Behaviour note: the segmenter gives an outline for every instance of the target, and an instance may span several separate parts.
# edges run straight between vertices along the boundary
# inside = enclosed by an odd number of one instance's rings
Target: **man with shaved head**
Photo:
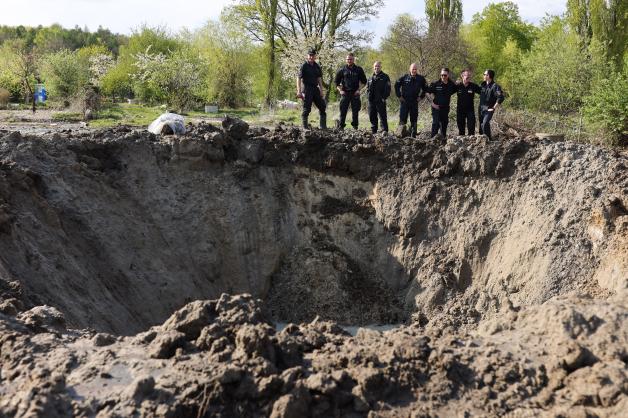
[[[391,82],[389,76],[382,71],[382,66],[380,61],[376,61],[373,66],[374,73],[367,82],[368,102],[368,107],[369,117],[371,124],[371,129],[372,133],[376,133],[378,129],[378,115],[381,122],[382,130],[384,133],[388,133],[388,127],[386,105],[386,100],[389,96],[391,92]]]
[[[418,74],[418,68],[416,63],[412,63],[409,69],[409,73],[399,78],[395,84],[395,92],[400,101],[400,125],[407,124],[408,115],[410,116],[411,132],[411,137],[416,137],[417,130],[418,110],[418,100],[424,98],[427,90],[427,85],[426,80],[423,76]]]

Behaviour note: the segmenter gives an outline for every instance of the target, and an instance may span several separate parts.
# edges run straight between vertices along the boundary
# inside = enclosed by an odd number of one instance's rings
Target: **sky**
[[[100,26],[107,28],[113,32],[128,34],[143,24],[150,26],[165,26],[175,33],[183,28],[196,29],[202,26],[207,20],[218,18],[223,7],[233,3],[233,0],[48,0],[2,0],[2,8],[0,14],[0,25],[48,26],[56,22],[69,29],[77,26],[94,31]],[[379,17],[356,27],[374,32],[375,36],[373,46],[377,46],[381,37],[385,34],[387,28],[400,13],[409,13],[417,17],[424,17],[424,0],[385,0],[385,7],[380,11]],[[566,0],[555,2],[544,0],[512,0],[519,6],[520,16],[529,23],[537,23],[547,14],[562,14],[565,10]],[[463,0],[464,21],[469,22],[474,14],[481,11],[489,2],[479,0]]]

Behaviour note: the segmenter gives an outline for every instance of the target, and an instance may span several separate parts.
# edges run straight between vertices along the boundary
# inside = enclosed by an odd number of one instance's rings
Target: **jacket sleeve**
[[[395,83],[394,87],[396,96],[399,97],[401,97],[401,84],[403,77],[400,77]]]
[[[497,99],[497,103],[502,104],[502,103],[505,99],[505,97],[503,91],[500,86],[496,84],[495,87],[495,91]]]
[[[481,94],[481,87],[477,84],[473,83],[472,86],[472,91],[474,91],[474,93]]]
[[[341,68],[336,74],[335,78],[335,82],[336,86],[340,86],[342,83],[343,75],[343,71]]]
[[[428,93],[432,93],[434,92],[431,84],[429,85],[428,85],[426,80],[424,80],[423,83],[423,85],[421,89],[422,90],[421,93],[420,98],[424,98],[427,92]]]
[[[387,99],[390,96],[391,92],[391,81],[389,77],[387,75],[386,79],[384,89],[383,99]]]
[[[367,79],[364,71],[362,67],[360,67],[359,81],[364,85],[367,83]]]

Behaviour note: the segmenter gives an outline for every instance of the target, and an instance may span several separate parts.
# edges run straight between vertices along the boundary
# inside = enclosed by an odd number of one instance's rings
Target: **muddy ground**
[[[628,157],[625,152],[572,143],[543,141],[531,137],[505,136],[491,142],[484,137],[401,138],[348,131],[303,131],[292,127],[250,128],[240,120],[226,119],[221,125],[197,124],[184,137],[158,136],[125,127],[99,131],[79,130],[26,133],[0,130],[0,416],[191,416],[357,417],[622,416],[628,408],[628,326]],[[353,337],[340,326],[391,324],[394,329],[383,332],[362,328]],[[293,323],[276,330],[275,323]]]

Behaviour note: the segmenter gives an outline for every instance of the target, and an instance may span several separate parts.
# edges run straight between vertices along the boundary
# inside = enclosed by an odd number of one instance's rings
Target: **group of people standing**
[[[480,95],[479,112],[479,133],[484,134],[491,138],[490,123],[496,109],[504,100],[503,92],[500,86],[494,82],[495,71],[488,69],[483,72],[484,81],[479,85],[471,82],[471,70],[464,70],[461,74],[461,80],[453,82],[450,78],[449,68],[441,68],[440,79],[428,85],[426,78],[418,74],[418,67],[414,62],[409,68],[409,72],[394,82],[394,93],[400,101],[399,123],[405,125],[410,121],[410,135],[415,138],[417,131],[418,109],[419,101],[429,94],[431,98],[432,118],[431,136],[435,136],[439,132],[446,137],[449,117],[451,95],[457,94],[457,123],[460,136],[465,134],[465,127],[469,135],[474,135],[476,122],[474,103],[475,94]],[[358,116],[361,106],[360,94],[366,87],[368,100],[368,110],[372,133],[377,133],[379,121],[383,132],[388,132],[388,126],[386,102],[392,91],[393,86],[389,76],[382,71],[381,61],[374,62],[372,75],[368,80],[362,67],[356,65],[354,55],[350,52],[346,58],[346,64],[336,73],[335,84],[340,96],[340,116],[337,127],[344,129],[349,106],[352,111],[351,125],[358,129]],[[319,109],[321,130],[326,128],[326,104],[324,98],[321,68],[316,61],[316,50],[309,50],[307,60],[301,67],[297,81],[297,97],[303,99],[302,123],[304,127],[308,127],[308,118],[313,103]]]

